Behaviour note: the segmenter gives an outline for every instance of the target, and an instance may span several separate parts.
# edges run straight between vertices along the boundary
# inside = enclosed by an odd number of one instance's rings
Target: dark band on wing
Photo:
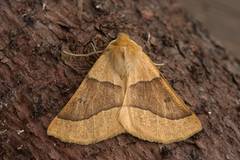
[[[131,103],[126,105],[128,106],[138,108],[151,111],[152,113],[164,118],[167,118],[173,120],[184,118],[192,115],[192,113],[185,105],[176,94],[173,90],[168,84],[166,86],[166,80],[161,77],[156,77],[158,78],[155,78],[150,81],[142,81],[130,86],[129,89],[130,101],[128,101]]]
[[[64,119],[67,120],[77,121],[87,119],[103,111],[116,107],[121,107],[123,103],[123,98],[124,94],[122,90],[121,86],[115,85],[109,82],[101,82],[95,79],[86,77],[87,78],[82,89],[80,90],[78,89],[74,95],[67,104],[62,111],[58,114],[58,118]]]

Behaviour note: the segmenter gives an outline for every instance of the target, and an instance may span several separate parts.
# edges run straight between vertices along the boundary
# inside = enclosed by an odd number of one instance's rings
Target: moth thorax
[[[115,49],[110,49],[108,53],[109,54],[109,58],[111,59],[109,59],[112,64],[113,69],[115,73],[121,77],[126,76],[126,71],[125,62],[126,64],[125,60],[124,51],[123,49],[113,48]]]

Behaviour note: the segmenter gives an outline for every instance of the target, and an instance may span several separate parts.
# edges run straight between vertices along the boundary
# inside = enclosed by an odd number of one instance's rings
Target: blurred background
[[[209,31],[211,35],[212,36],[217,40],[227,49],[229,54],[236,56],[240,59],[240,0],[177,0],[189,13],[193,15],[195,19],[199,20]]]

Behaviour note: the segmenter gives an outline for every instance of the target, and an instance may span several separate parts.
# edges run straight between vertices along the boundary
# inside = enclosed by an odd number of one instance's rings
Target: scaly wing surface
[[[141,139],[162,143],[166,144],[179,141],[184,140],[196,133],[200,131],[202,128],[200,121],[198,119],[188,108],[177,95],[150,59],[144,52],[137,62],[128,68],[130,68],[127,88],[122,108],[120,109],[119,120],[127,132]]]
[[[119,110],[123,103],[124,93],[123,87],[125,87],[120,78],[114,71],[112,66],[112,62],[107,54],[103,54],[97,61],[92,68],[76,92],[67,104],[62,110],[54,119],[51,123],[48,129],[47,134],[55,137],[65,142],[74,143],[85,145],[98,142],[115,136],[125,131],[121,124],[119,122],[117,118],[119,113]]]

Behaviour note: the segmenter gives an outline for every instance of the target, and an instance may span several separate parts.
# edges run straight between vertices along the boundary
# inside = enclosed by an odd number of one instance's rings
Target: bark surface
[[[20,1],[12,0],[0,0],[0,117],[0,159],[10,160],[15,159],[72,159],[167,159],[171,160],[182,159],[240,159],[240,71],[240,59],[230,57],[222,46],[208,34],[206,30],[180,7],[175,1],[159,0],[140,0],[136,1],[120,0],[91,0],[87,1],[49,0]],[[167,145],[149,142],[141,140],[128,134],[122,134],[110,139],[94,144],[86,146],[64,143],[53,137],[47,136],[47,128],[51,121],[61,110],[72,96],[96,60],[96,56],[78,58],[61,53],[64,48],[68,48],[72,53],[85,54],[94,51],[93,46],[98,50],[102,50],[121,32],[127,33],[135,42],[143,47],[144,52],[148,54],[154,63],[164,63],[160,70],[173,88],[190,109],[196,114],[203,126],[203,130],[187,140]]]

